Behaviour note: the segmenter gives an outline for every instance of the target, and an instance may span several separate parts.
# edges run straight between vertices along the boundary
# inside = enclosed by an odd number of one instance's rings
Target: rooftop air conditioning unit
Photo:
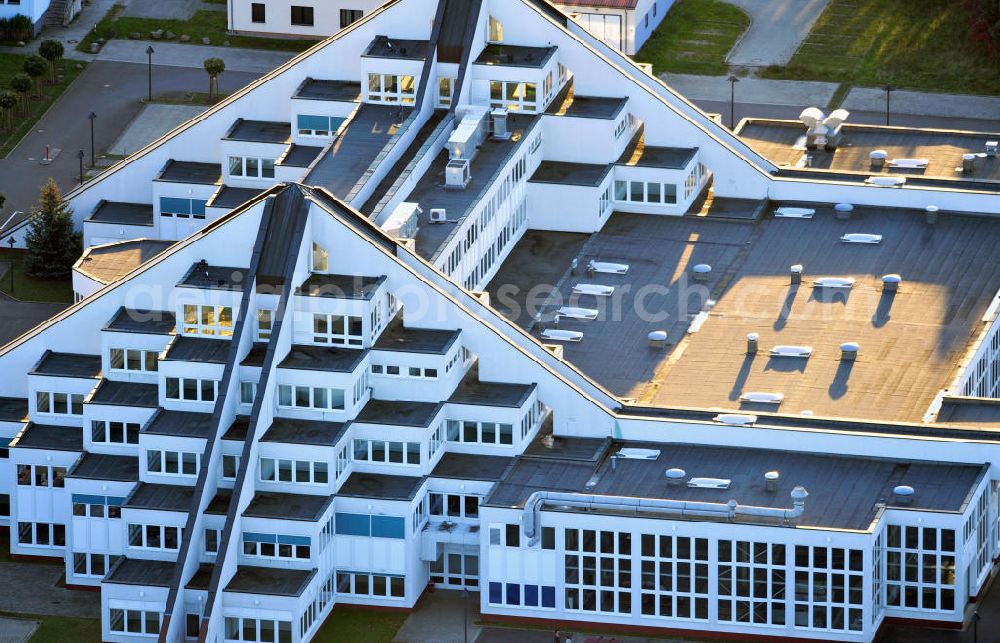
[[[503,108],[496,108],[491,111],[491,115],[493,120],[493,134],[494,138],[502,140],[508,140],[512,137],[508,127],[508,110]]]
[[[457,158],[448,161],[445,170],[445,189],[456,190],[464,190],[471,180],[471,172],[469,160],[465,158]]]
[[[447,223],[447,218],[446,209],[442,208],[435,208],[430,210],[429,217],[429,222],[433,224]]]

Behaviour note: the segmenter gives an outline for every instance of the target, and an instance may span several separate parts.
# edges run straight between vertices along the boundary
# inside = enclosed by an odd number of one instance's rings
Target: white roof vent
[[[870,185],[878,187],[900,187],[906,183],[906,178],[901,176],[870,176],[865,182]]]
[[[855,279],[848,277],[844,278],[840,277],[824,277],[814,280],[813,285],[814,287],[823,288],[844,288],[848,289],[852,288],[855,283]]]
[[[771,357],[783,357],[806,358],[810,357],[814,349],[810,346],[776,345],[771,349],[770,354]]]
[[[724,489],[730,488],[731,484],[731,480],[727,479],[703,477],[695,477],[697,478],[692,478],[687,482],[687,486],[693,488]]]
[[[666,470],[665,475],[669,485],[679,485],[686,476],[686,472],[682,469],[678,468],[671,468]]]
[[[749,392],[742,394],[739,401],[752,403],[773,404],[780,404],[783,400],[783,393],[759,392]]]
[[[916,490],[911,486],[905,485],[900,485],[895,487],[893,491],[896,504],[905,505],[911,504]]]
[[[849,233],[840,237],[840,241],[844,243],[875,244],[879,244],[883,239],[882,235],[877,234],[859,233]]]
[[[733,426],[746,426],[754,424],[758,418],[756,415],[748,414],[743,414],[730,413],[726,414],[720,414],[714,417],[713,420],[718,423]]]
[[[810,219],[815,215],[815,209],[811,208],[797,207],[780,207],[775,210],[774,216],[778,218],[787,218]]]
[[[626,459],[632,459],[655,460],[660,456],[660,450],[654,449],[632,448],[622,448],[617,453],[618,457]]]

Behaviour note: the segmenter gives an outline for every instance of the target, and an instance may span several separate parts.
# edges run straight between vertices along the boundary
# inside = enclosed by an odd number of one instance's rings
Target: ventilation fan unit
[[[447,218],[446,209],[442,208],[435,208],[430,210],[429,215],[429,223],[436,224],[447,223]]]
[[[454,190],[464,190],[471,180],[471,172],[469,160],[464,158],[457,158],[448,161],[445,170],[445,189]]]

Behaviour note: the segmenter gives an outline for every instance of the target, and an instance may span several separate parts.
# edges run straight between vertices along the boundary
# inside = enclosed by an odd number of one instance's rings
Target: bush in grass
[[[44,40],[39,47],[39,55],[48,62],[50,73],[50,82],[55,83],[55,64],[64,54],[64,47],[61,42],[54,40]]]

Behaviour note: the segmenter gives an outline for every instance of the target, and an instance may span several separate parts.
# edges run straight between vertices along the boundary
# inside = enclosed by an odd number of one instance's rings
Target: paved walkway
[[[812,26],[827,4],[828,0],[724,0],[730,4],[740,7],[750,15],[752,21],[750,27],[728,55],[727,62],[733,65],[752,66],[782,65],[787,63],[811,30]]]
[[[833,83],[760,79],[747,77],[741,79],[735,86],[736,99],[741,102],[775,105],[792,105],[796,106],[827,105],[839,85]],[[675,74],[661,74],[661,78],[669,85],[688,99],[729,102],[731,89],[726,76],[702,76]]]
[[[899,90],[891,93],[890,107],[892,113],[935,116],[944,115],[955,118],[1000,120],[1000,97],[979,96],[955,94],[940,94]],[[847,110],[884,112],[886,101],[886,93],[882,88],[855,87],[849,93],[842,104]]]
[[[173,43],[139,41],[115,39],[108,42],[97,56],[95,60],[147,64],[148,60],[146,52],[147,47],[153,44],[155,51],[153,62],[157,65],[203,69],[203,61],[209,57],[220,57],[226,62],[226,71],[247,72],[261,74],[269,72],[292,58],[295,53]]]
[[[200,0],[129,0],[122,15],[126,16],[157,19],[165,19],[188,20],[199,10],[207,8],[225,10],[225,5],[207,4]]]
[[[0,643],[27,643],[39,625],[38,621],[23,619],[19,619],[4,617],[0,617]]]
[[[117,156],[126,156],[140,149],[182,123],[200,114],[208,108],[204,106],[189,105],[145,104],[140,112],[108,150],[109,154]]]
[[[0,591],[0,611],[74,617],[93,618],[100,614],[100,592],[69,590],[55,586],[65,570],[64,565],[20,562],[0,562],[0,587],[9,588],[16,588],[16,591]]]
[[[479,593],[470,593],[465,597],[461,591],[439,589],[433,593],[427,592],[421,598],[415,610],[409,615],[393,640],[393,643],[455,643],[465,640],[471,642],[476,640],[480,633],[480,628],[474,623],[479,617]],[[467,616],[463,620],[463,612]]]

